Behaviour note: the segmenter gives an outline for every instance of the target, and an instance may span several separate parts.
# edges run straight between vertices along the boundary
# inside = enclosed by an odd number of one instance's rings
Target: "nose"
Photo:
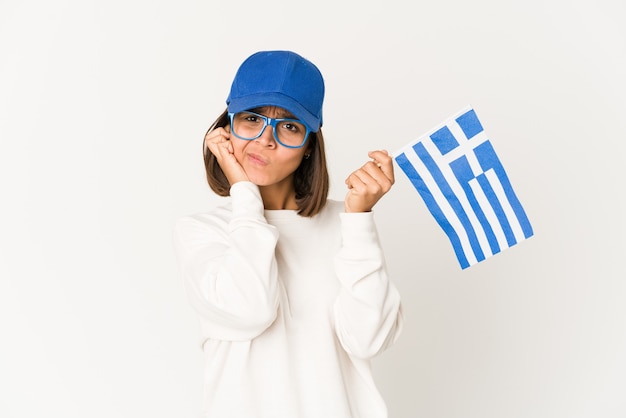
[[[264,127],[264,128],[261,134],[255,141],[259,142],[262,145],[266,147],[275,147],[276,145],[276,141],[274,137],[273,128],[269,123]]]

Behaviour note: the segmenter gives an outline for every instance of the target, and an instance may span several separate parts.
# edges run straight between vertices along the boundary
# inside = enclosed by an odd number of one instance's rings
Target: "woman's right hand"
[[[248,177],[243,168],[234,155],[234,149],[230,139],[230,126],[224,127],[215,128],[205,136],[205,145],[217,159],[217,161],[229,182],[231,186],[236,183],[242,181],[249,181]]]

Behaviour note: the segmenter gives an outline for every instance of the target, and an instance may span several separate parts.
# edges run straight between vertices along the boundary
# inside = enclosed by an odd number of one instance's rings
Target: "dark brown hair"
[[[329,176],[327,167],[323,136],[321,128],[315,133],[310,133],[307,141],[310,158],[304,158],[294,174],[294,184],[299,215],[306,217],[312,217],[321,211],[327,200],[329,188]],[[215,193],[221,196],[230,196],[230,185],[216,158],[205,145],[203,140],[203,151],[206,174],[209,186]],[[207,134],[216,128],[228,126],[230,122],[226,109],[208,129]]]

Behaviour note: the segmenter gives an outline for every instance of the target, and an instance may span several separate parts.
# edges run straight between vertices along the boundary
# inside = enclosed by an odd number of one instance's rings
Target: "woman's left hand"
[[[393,160],[387,151],[381,150],[368,152],[368,156],[373,160],[366,163],[361,167],[349,175],[345,182],[349,190],[345,199],[345,212],[369,212],[382,196],[389,191],[394,182]]]

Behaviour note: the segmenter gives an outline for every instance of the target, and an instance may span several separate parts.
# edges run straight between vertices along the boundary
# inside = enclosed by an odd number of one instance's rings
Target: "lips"
[[[250,162],[254,164],[263,165],[267,165],[267,160],[260,155],[258,154],[252,153],[248,153],[247,155]]]

